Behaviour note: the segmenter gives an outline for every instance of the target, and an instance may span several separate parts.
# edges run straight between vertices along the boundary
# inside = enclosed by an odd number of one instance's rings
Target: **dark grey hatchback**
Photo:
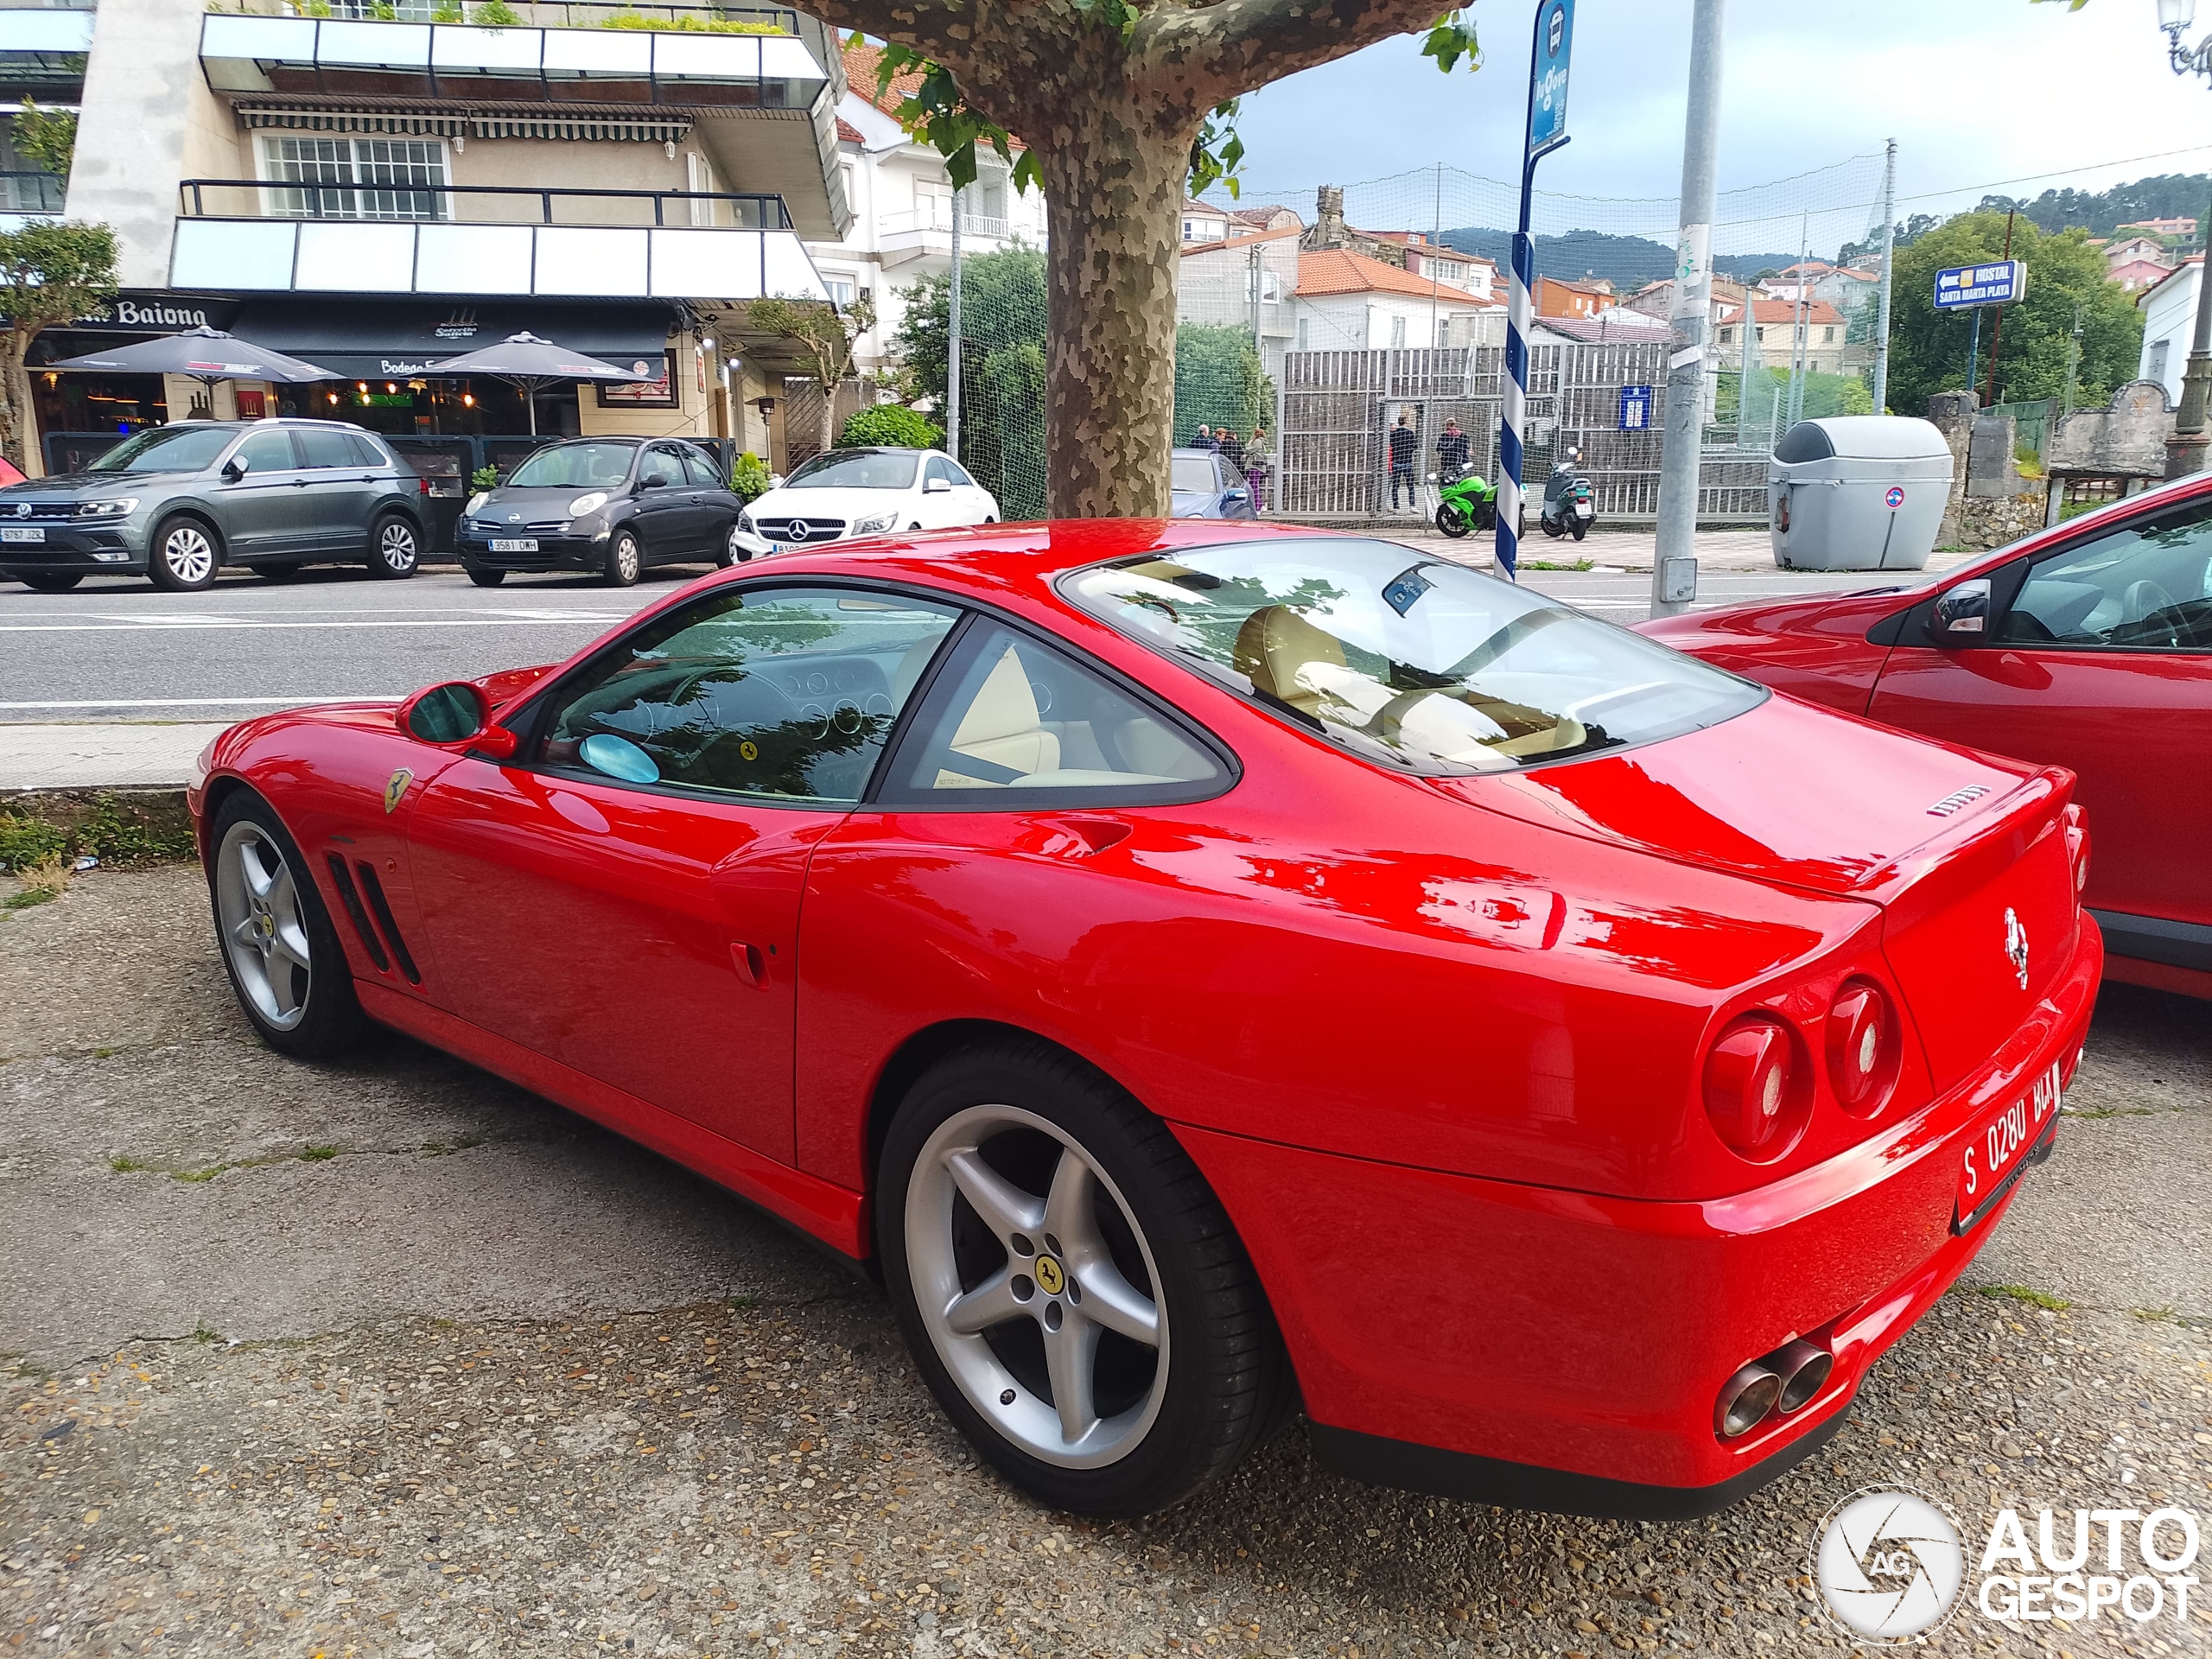
[[[180,592],[205,588],[226,563],[279,577],[315,563],[365,563],[372,575],[397,579],[415,573],[427,535],[420,500],[427,484],[369,433],[346,423],[288,419],[251,422],[185,422],[137,433],[79,472],[0,487],[0,575],[45,593],[73,589],[88,575],[147,575],[156,586]]]
[[[644,568],[658,563],[712,563],[721,567],[750,557],[753,543],[738,528],[742,505],[708,453],[681,440],[592,436],[551,443],[531,453],[499,487],[469,499],[455,535],[458,554],[474,583],[496,587],[512,572],[593,571],[612,586],[635,583]]]

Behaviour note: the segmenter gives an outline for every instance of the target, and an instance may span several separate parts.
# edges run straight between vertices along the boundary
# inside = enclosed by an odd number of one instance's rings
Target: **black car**
[[[140,432],[101,455],[83,470],[0,488],[0,574],[42,592],[67,592],[89,575],[146,575],[158,587],[183,592],[206,588],[224,565],[245,566],[267,576],[287,576],[309,563],[365,563],[374,576],[404,577],[415,573],[425,540],[424,482],[372,435],[346,423],[284,419],[249,422],[186,421]]]
[[[496,587],[510,572],[591,571],[613,585],[631,585],[647,565],[709,562],[722,567],[749,556],[750,543],[738,528],[742,505],[707,451],[680,441],[590,436],[551,444],[533,453],[496,489],[472,497],[464,508],[456,533],[456,550],[474,583]]]

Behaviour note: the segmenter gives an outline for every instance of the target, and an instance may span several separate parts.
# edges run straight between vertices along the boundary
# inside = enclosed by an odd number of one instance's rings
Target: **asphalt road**
[[[606,588],[582,575],[512,576],[499,589],[477,589],[454,569],[432,568],[404,582],[374,582],[357,570],[312,569],[280,586],[243,572],[226,575],[204,593],[172,595],[140,581],[95,578],[67,594],[45,595],[0,582],[0,723],[93,720],[229,721],[297,704],[351,697],[400,696],[439,680],[563,658],[624,618],[701,574],[690,569],[650,572],[632,589]],[[1528,571],[1526,584],[1619,622],[1648,615],[1648,572]],[[1875,585],[1881,577],[1769,572],[1706,571],[1701,601],[1709,606],[1773,594]],[[1586,544],[1593,557],[1605,556],[1602,537]]]
[[[444,1656],[1188,1655],[1782,1656],[1847,1647],[1808,1587],[1810,1540],[1829,1508],[1863,1486],[1911,1485],[1959,1518],[1974,1567],[1998,1512],[2082,1510],[2185,1507],[2212,1524],[2212,1026],[2197,1003],[2108,988],[2050,1160],[2033,1172],[1963,1281],[1872,1372],[1834,1443],[1777,1484],[1710,1521],[1636,1525],[1513,1513],[1362,1487],[1321,1473],[1294,1421],[1224,1487],[1148,1523],[1090,1525],[1029,1508],[969,1457],[912,1375],[881,1298],[717,1188],[484,1074],[395,1037],[322,1065],[286,1061],[250,1037],[217,963],[196,870],[92,873],[54,903],[0,914],[0,1650],[46,1659],[116,1654]],[[2008,1630],[1967,1607],[1926,1643],[1936,1654],[2199,1655],[2212,1648],[2202,1596],[2191,1622],[2101,1618]],[[1481,1317],[1480,1264],[1465,1264],[1465,1317]]]

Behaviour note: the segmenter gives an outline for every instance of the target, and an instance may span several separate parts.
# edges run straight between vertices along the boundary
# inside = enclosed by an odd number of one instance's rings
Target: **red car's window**
[[[899,713],[959,614],[954,609],[897,595],[829,588],[725,589],[646,625],[613,646],[563,692],[550,715],[539,760],[548,766],[588,770],[620,781],[818,802],[858,802]]]
[[[2204,651],[2212,648],[2212,503],[2199,503],[2156,518],[2136,522],[2040,561],[2032,567],[1993,636],[2005,643],[2096,649]]]
[[[1301,539],[1194,548],[1092,568],[1063,579],[1063,590],[1080,607],[1256,701],[1262,707],[1369,758],[1420,772],[1445,774],[1508,770],[1654,740],[1718,722],[1757,704],[1765,694],[1746,682],[1513,585],[1392,543],[1362,539]]]

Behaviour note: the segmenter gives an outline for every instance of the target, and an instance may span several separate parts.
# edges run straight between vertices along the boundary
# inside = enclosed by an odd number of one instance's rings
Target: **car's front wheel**
[[[213,530],[202,521],[189,518],[175,518],[162,524],[155,532],[149,563],[149,575],[155,586],[171,591],[200,591],[212,585],[220,564],[220,554]]]
[[[1287,1397],[1288,1368],[1256,1276],[1213,1192],[1166,1127],[1109,1081],[1073,1058],[1041,1046],[1011,1041],[962,1052],[930,1071],[908,1094],[888,1132],[879,1167],[878,1243],[893,1303],[920,1373],[955,1423],[1007,1479],[1051,1507],[1097,1516],[1137,1516],[1165,1507],[1230,1471],[1273,1425]]]
[[[496,588],[503,584],[508,573],[503,570],[470,567],[467,569],[469,579],[474,586],[486,588]]]
[[[386,579],[401,579],[413,575],[419,565],[419,539],[415,526],[401,514],[392,513],[380,518],[371,529],[368,568],[372,576]]]
[[[751,556],[750,550],[744,545],[741,531],[734,520],[726,531],[721,549],[715,562],[718,568],[727,569],[734,563],[748,560]]]
[[[82,573],[22,573],[16,577],[26,587],[35,591],[51,594],[67,592],[78,587],[84,578]]]
[[[282,1052],[308,1057],[333,1054],[356,1041],[366,1027],[340,943],[298,849],[267,801],[242,789],[226,799],[213,826],[210,897],[226,966],[242,1008],[262,1039]]]
[[[626,530],[615,532],[605,556],[602,567],[602,578],[608,585],[623,586],[633,585],[639,579],[642,567],[641,550],[635,533]]]

